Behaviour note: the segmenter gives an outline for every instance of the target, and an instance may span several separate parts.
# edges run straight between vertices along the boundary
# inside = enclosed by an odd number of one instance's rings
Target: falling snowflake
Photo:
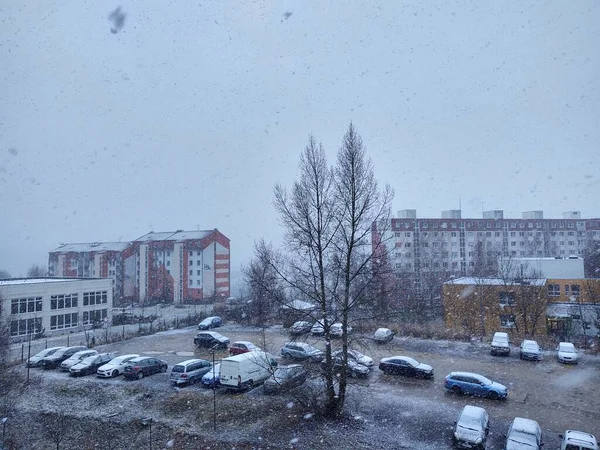
[[[287,405],[287,408],[291,409],[294,405],[294,402],[290,401]]]

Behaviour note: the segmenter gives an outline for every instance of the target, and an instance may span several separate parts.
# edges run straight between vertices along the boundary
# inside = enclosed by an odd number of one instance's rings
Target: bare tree
[[[45,266],[34,264],[28,269],[27,273],[27,277],[43,277],[47,275],[47,271]]]
[[[335,170],[328,166],[323,148],[312,136],[300,159],[300,176],[289,192],[280,185],[276,185],[274,204],[284,228],[285,252],[275,252],[263,242],[255,246],[256,256],[272,267],[282,282],[300,296],[313,301],[319,307],[313,317],[322,323],[324,331],[325,355],[323,376],[325,381],[325,401],[324,412],[326,416],[336,416],[342,413],[346,395],[347,382],[346,377],[348,341],[348,330],[352,311],[359,305],[366,302],[375,280],[374,269],[381,266],[375,263],[374,258],[383,242],[371,242],[371,228],[376,222],[383,229],[389,222],[389,205],[393,195],[389,186],[380,191],[375,180],[371,162],[367,158],[361,139],[351,124],[339,151]],[[336,319],[342,323],[342,366],[340,371],[333,365],[330,328]]]
[[[46,434],[56,446],[56,450],[60,450],[60,445],[66,437],[70,428],[71,419],[66,412],[66,407],[62,406],[60,408],[44,413],[43,420],[43,426]]]
[[[586,247],[584,251],[584,270],[586,278],[600,278],[600,240],[588,239]]]

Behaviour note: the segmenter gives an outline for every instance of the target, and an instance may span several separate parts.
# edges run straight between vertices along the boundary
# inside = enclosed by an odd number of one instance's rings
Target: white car
[[[337,322],[337,323],[332,324],[330,328],[330,336],[335,337],[341,337],[343,333],[342,323]],[[352,327],[348,326],[347,327],[347,333],[349,333],[352,331]]]
[[[385,343],[389,342],[393,339],[394,335],[393,331],[387,328],[380,328],[375,331],[373,338],[376,342],[381,343]]]
[[[124,368],[128,363],[131,360],[140,356],[141,355],[135,354],[129,354],[125,355],[119,356],[111,360],[110,362],[99,367],[96,373],[98,377],[105,378],[111,378],[116,377],[124,373]]]
[[[98,355],[98,352],[95,350],[91,350],[82,350],[75,353],[70,357],[61,363],[60,366],[61,371],[69,372],[72,367],[80,362],[84,359],[90,356]]]
[[[56,352],[57,350],[65,348],[66,347],[52,347],[43,350],[35,355],[30,357],[26,364],[29,367],[39,367],[41,361],[44,357],[49,356]]]
[[[578,354],[573,344],[568,342],[560,342],[557,348],[557,357],[559,362],[577,364],[578,360]]]
[[[572,430],[567,430],[564,434],[559,435],[562,440],[560,450],[598,450],[598,444],[596,439],[594,435],[584,432]]]
[[[524,449],[533,450],[539,450],[542,446],[542,431],[538,423],[534,420],[516,417],[510,426],[508,431],[505,449],[508,450],[520,450]]]

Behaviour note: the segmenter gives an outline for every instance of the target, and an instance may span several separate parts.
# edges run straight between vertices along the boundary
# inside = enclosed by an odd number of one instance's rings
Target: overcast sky
[[[121,12],[127,15],[121,29],[109,16],[120,4],[94,1],[41,2],[18,0],[0,0],[0,268],[22,276],[31,264],[47,264],[47,253],[62,242],[130,241],[150,231],[218,229],[231,239],[233,275],[251,256],[254,241],[263,237],[278,243],[282,233],[272,206],[274,183],[289,185],[297,175],[297,160],[311,133],[326,147],[332,163],[350,120],[355,124],[374,163],[377,179],[395,188],[394,210],[416,209],[420,217],[439,217],[442,210],[457,209],[461,197],[463,217],[481,217],[481,210],[503,209],[506,217],[519,217],[522,211],[543,210],[545,218],[562,217],[563,211],[578,210],[585,218],[600,217],[600,5],[596,0],[560,1],[381,2],[258,2],[121,2]]]

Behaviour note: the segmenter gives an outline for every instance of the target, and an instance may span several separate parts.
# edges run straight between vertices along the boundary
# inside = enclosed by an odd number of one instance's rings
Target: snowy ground
[[[382,347],[360,339],[354,345],[375,360],[395,354],[405,354],[432,365],[436,372],[435,380],[416,380],[382,374],[376,367],[366,380],[353,381],[347,403],[348,419],[335,422],[322,422],[314,409],[305,407],[291,395],[265,396],[259,388],[250,393],[232,394],[218,389],[216,397],[217,431],[213,431],[213,393],[196,386],[175,389],[168,383],[168,373],[155,375],[138,381],[127,381],[121,378],[108,380],[87,377],[72,380],[65,372],[31,370],[33,382],[22,397],[18,417],[11,418],[6,432],[14,434],[15,439],[30,435],[15,448],[30,449],[48,449],[48,426],[42,426],[45,416],[40,412],[63,410],[77,418],[76,425],[72,423],[60,449],[101,448],[138,448],[148,442],[150,430],[141,425],[140,418],[153,417],[153,448],[290,448],[451,449],[454,422],[463,406],[469,404],[485,407],[490,416],[492,426],[487,449],[501,449],[508,426],[515,416],[538,420],[544,432],[545,448],[559,448],[558,434],[569,428],[584,430],[600,436],[600,389],[600,358],[585,354],[578,366],[565,366],[556,362],[550,351],[540,363],[520,361],[516,347],[509,358],[492,357],[486,345],[455,342],[398,338]],[[192,340],[197,330],[189,328],[184,330],[174,330],[99,347],[98,351],[155,355],[172,365],[194,355],[210,360],[210,353],[195,351]],[[443,377],[452,370],[462,370],[482,373],[508,386],[509,398],[504,402],[448,394],[443,387]],[[282,343],[290,339],[281,328],[268,329],[264,335],[257,329],[229,325],[217,330],[234,340],[250,340],[277,356]],[[307,337],[308,341],[320,347],[324,344],[319,339]],[[88,448],[81,445],[81,434],[87,435]],[[16,369],[20,378],[26,375],[22,366]]]

